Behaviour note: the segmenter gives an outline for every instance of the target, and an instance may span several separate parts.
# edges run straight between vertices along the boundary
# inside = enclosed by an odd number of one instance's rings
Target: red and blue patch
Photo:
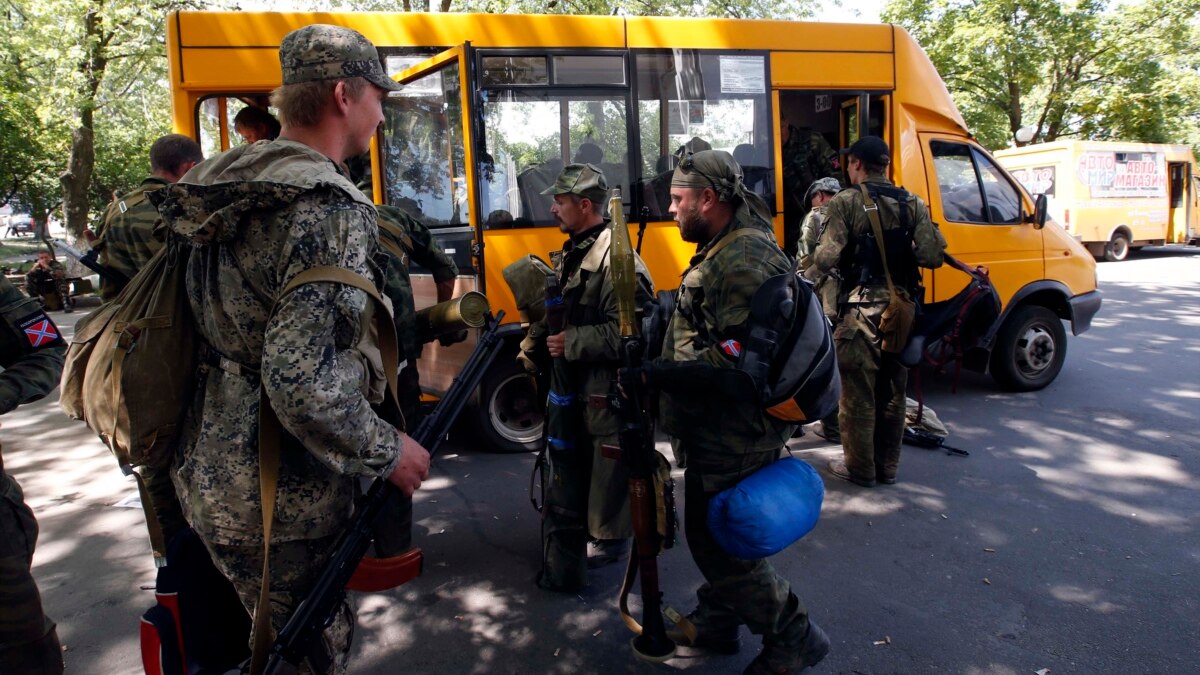
[[[52,320],[44,312],[40,311],[32,314],[18,322],[18,327],[22,332],[27,340],[30,347],[36,349],[63,344],[61,335]]]
[[[729,339],[719,344],[719,346],[723,353],[732,358],[739,358],[742,352],[742,347],[739,341],[733,339]]]

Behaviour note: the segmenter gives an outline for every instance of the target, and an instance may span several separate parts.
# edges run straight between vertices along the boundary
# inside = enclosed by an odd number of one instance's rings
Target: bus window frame
[[[633,60],[630,56],[634,50],[610,48],[601,49],[551,48],[526,48],[486,48],[472,49],[469,60],[476,75],[472,84],[471,132],[475,158],[482,158],[487,152],[486,141],[487,127],[484,120],[485,92],[499,92],[510,91],[524,94],[543,92],[553,96],[562,96],[570,100],[579,100],[580,96],[621,92],[623,96],[613,96],[624,101],[626,149],[632,159],[634,152],[636,117],[633,113]],[[619,56],[623,60],[625,84],[593,84],[589,85],[567,84],[555,84],[555,56]],[[482,86],[483,57],[511,57],[526,56],[545,56],[547,62],[548,84],[511,84]],[[633,218],[640,207],[640,198],[632,172],[632,167],[628,167],[630,194],[622,194],[622,202],[626,209],[626,218]],[[480,230],[511,229],[507,226],[487,225],[484,221],[487,215],[480,213],[478,225]],[[477,191],[479,203],[482,209],[482,185],[476,180],[473,188]],[[533,229],[553,227],[554,221],[532,224]]]
[[[777,187],[768,201],[765,196],[760,195],[769,206],[773,219],[783,214],[781,191],[778,186],[782,178],[782,170],[776,152],[780,147],[777,142],[778,134],[778,104],[776,92],[787,90],[776,89],[772,84],[771,55],[775,50],[680,48],[632,48],[627,50],[628,85],[631,103],[630,113],[633,120],[630,130],[630,184],[635,202],[630,218],[639,213],[646,207],[644,189],[647,177],[643,175],[643,160],[640,142],[640,99],[637,85],[640,73],[637,64],[639,55],[672,54],[677,51],[719,56],[759,56],[763,59],[765,90],[762,95],[766,113],[765,127],[766,145],[763,150],[773,176],[769,184]],[[670,218],[654,220],[649,222],[671,222]],[[637,172],[635,177],[633,165],[636,165]]]

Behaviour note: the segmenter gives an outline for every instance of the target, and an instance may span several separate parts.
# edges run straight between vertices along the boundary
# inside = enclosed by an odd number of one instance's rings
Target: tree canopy
[[[881,18],[905,27],[925,49],[945,81],[970,128],[984,144],[995,149],[1014,143],[1016,130],[1028,126],[1034,130],[1032,142],[1052,141],[1061,137],[1092,139],[1188,143],[1200,149],[1200,50],[1200,0],[1133,0],[1121,3],[1090,0],[889,0]]]

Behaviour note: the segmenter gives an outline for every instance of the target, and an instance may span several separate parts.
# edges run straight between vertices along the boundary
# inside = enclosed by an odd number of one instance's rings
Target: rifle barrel
[[[396,489],[383,478],[376,478],[359,504],[354,520],[339,540],[330,559],[324,567],[313,589],[295,610],[277,636],[264,672],[269,675],[281,675],[292,672],[304,659],[342,600],[346,585],[371,544],[375,523],[383,511],[389,491]],[[431,414],[427,416],[410,436],[429,450],[432,458],[437,446],[497,355],[502,342],[498,335],[501,320],[505,315],[501,309],[494,318],[490,317],[471,355]]]

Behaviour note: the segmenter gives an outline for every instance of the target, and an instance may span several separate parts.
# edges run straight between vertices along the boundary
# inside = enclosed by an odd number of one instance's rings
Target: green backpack
[[[182,416],[193,397],[199,339],[195,330],[185,287],[187,246],[180,241],[169,241],[116,297],[77,325],[68,350],[61,380],[60,406],[69,417],[82,420],[97,433],[114,454],[123,472],[136,476],[156,561],[165,560],[165,545],[150,498],[136,467],[165,468],[170,462]]]

